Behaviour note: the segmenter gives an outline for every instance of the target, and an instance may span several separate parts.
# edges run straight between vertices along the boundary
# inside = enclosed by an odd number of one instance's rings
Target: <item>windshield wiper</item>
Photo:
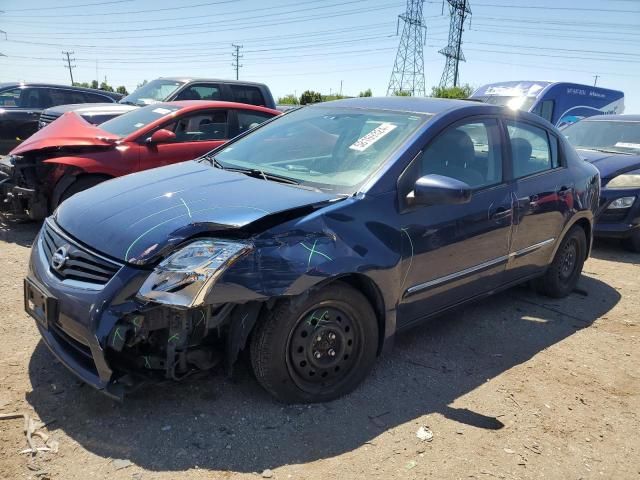
[[[260,178],[266,181],[272,180],[280,183],[284,183],[294,185],[300,185],[300,182],[285,176],[280,175],[271,173],[267,173],[259,169],[251,168],[227,167],[226,170],[245,174],[254,178]]]
[[[224,170],[225,168],[215,157],[214,155],[208,153],[203,155],[202,155],[201,159],[207,160],[213,166],[220,169]]]
[[[122,101],[122,100],[118,103],[126,105],[130,105],[137,106],[136,103],[135,103],[131,101]]]

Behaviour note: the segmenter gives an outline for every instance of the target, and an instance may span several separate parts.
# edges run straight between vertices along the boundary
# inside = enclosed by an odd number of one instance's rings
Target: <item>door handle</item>
[[[490,215],[490,219],[498,221],[509,217],[512,215],[512,208],[500,207],[496,209],[494,213]]]

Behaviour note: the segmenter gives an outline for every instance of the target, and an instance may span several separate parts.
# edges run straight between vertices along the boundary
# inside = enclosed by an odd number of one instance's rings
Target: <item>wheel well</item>
[[[70,172],[64,174],[57,182],[51,197],[50,209],[52,211],[59,205],[60,201],[64,194],[73,184],[86,178],[92,178],[101,179],[102,182],[114,178],[112,176],[104,174],[80,172],[76,174]]]
[[[589,257],[591,248],[592,240],[592,227],[590,222],[585,218],[580,218],[573,224],[580,227],[584,230],[587,242],[587,249],[585,259]]]
[[[362,293],[368,300],[375,312],[378,326],[379,337],[378,346],[378,353],[379,355],[384,341],[385,331],[385,325],[386,321],[384,300],[380,291],[375,283],[370,279],[364,275],[355,273],[336,278],[335,280],[345,282]]]

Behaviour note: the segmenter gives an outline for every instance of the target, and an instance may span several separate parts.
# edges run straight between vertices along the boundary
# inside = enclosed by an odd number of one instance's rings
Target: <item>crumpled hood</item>
[[[219,232],[242,228],[265,217],[296,208],[327,202],[334,199],[332,195],[249,177],[243,174],[225,171],[194,160],[165,167],[149,170],[108,181],[74,196],[61,204],[55,215],[56,222],[66,232],[88,246],[113,258],[140,265],[155,262],[176,245],[193,236],[207,232]]]
[[[601,177],[603,181],[603,185],[606,183],[605,180],[609,180],[618,175],[640,168],[640,155],[630,155],[601,152],[589,150],[578,149],[577,151],[580,157],[594,165],[600,172]]]
[[[68,112],[58,119],[35,133],[10,152],[13,155],[22,155],[28,152],[58,147],[79,146],[110,146],[121,137],[110,133],[90,124],[74,112]]]

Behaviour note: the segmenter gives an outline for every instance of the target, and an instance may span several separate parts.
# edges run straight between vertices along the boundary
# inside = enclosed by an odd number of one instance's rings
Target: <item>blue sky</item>
[[[400,37],[396,36],[396,19],[406,6],[404,0],[173,0],[63,0],[54,3],[49,0],[0,0],[0,27],[7,35],[0,38],[0,81],[28,80],[69,83],[69,76],[62,59],[62,50],[73,50],[76,66],[73,70],[75,81],[103,80],[132,89],[144,79],[177,75],[234,78],[231,43],[243,45],[240,78],[267,83],[276,96],[312,89],[327,93],[340,91],[350,96],[370,87],[375,95],[385,95]],[[640,81],[640,0],[470,0],[473,21],[465,27],[463,51],[468,61],[461,66],[461,81],[476,86],[502,80],[560,80],[591,84],[599,74],[598,85],[625,91],[627,113],[640,113],[640,94],[635,87]],[[437,51],[447,44],[448,17],[441,0],[425,0],[424,14],[428,28],[424,59],[427,88],[439,83],[445,59]]]

